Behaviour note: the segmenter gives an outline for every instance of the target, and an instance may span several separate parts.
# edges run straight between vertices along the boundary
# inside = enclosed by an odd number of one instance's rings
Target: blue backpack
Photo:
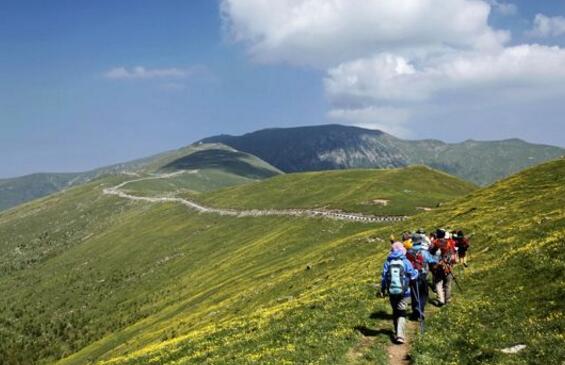
[[[387,280],[388,286],[388,291],[390,295],[400,295],[404,293],[406,289],[406,284],[405,275],[404,264],[402,259],[395,259],[390,261]]]

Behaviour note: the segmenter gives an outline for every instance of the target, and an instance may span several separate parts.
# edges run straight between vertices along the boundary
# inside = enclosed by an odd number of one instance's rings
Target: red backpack
[[[451,239],[436,239],[434,242],[434,251],[440,250],[441,257],[444,262],[449,265],[455,264],[457,260],[456,252],[455,247],[455,242]]]
[[[419,272],[424,272],[426,268],[425,264],[424,263],[424,258],[422,253],[420,249],[415,254],[413,250],[409,250],[406,255],[406,257],[411,263],[415,270]]]

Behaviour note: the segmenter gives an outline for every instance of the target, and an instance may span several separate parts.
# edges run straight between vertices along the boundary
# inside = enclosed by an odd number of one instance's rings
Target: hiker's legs
[[[393,317],[394,329],[395,337],[405,339],[405,332],[406,312],[408,305],[409,297],[405,297],[401,295],[390,296],[390,301],[393,311]]]
[[[424,310],[426,303],[428,295],[428,289],[427,278],[421,274],[411,288],[412,308],[413,319],[424,318]]]
[[[444,278],[434,278],[435,287],[438,301],[440,305],[441,305],[445,304],[444,287]]]
[[[445,292],[445,302],[446,304],[450,301],[451,297],[452,282],[453,280],[451,274],[444,279],[444,280],[443,284]]]
[[[465,266],[467,265],[466,250],[461,250],[458,256],[459,256],[459,262]]]
[[[421,306],[420,299],[418,296],[418,292],[419,278],[417,282],[411,282],[410,286],[411,294],[411,304],[412,312],[411,316],[415,318],[419,316],[419,309]]]
[[[424,316],[425,307],[428,299],[428,290],[427,279],[424,275],[418,280],[419,285],[418,289],[419,291],[419,301],[421,313],[421,318],[425,317]]]

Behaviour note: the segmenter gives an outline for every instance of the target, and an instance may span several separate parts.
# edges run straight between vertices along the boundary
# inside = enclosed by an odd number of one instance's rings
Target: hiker
[[[406,312],[410,295],[410,282],[416,280],[418,276],[418,272],[413,267],[406,257],[406,250],[401,242],[395,242],[392,246],[391,251],[384,264],[381,279],[381,296],[383,296],[388,292],[390,303],[393,310],[394,342],[401,344],[405,342],[405,332]]]
[[[412,233],[409,231],[404,231],[401,236],[402,238],[402,242],[404,246],[405,249],[408,250],[412,247]]]
[[[417,279],[411,288],[411,304],[412,310],[411,317],[412,321],[417,319],[423,321],[425,317],[424,312],[428,297],[428,287],[427,276],[430,266],[437,264],[438,260],[429,253],[425,233],[421,229],[422,233],[415,233],[412,237],[413,247],[407,251],[406,257],[411,263],[415,270],[417,270],[419,274]]]
[[[467,262],[467,258],[466,253],[470,245],[469,240],[464,234],[465,233],[461,230],[460,230],[456,232],[454,237],[455,243],[457,250],[458,261],[462,263],[464,267],[468,267]]]
[[[420,228],[415,232],[421,236],[423,240],[421,244],[421,248],[425,250],[429,250],[429,248],[431,245],[431,239],[427,236],[425,230],[422,228]]]
[[[455,242],[449,237],[449,233],[442,229],[438,229],[435,234],[436,238],[432,243],[430,250],[431,255],[437,255],[439,259],[432,269],[433,280],[437,297],[438,306],[442,306],[449,303],[451,296],[451,289],[453,278],[452,272],[453,266],[456,262]]]

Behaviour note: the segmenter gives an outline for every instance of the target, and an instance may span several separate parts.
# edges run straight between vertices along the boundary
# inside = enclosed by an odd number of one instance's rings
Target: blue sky
[[[478,14],[470,23],[471,32],[451,23],[430,27],[435,14],[423,11],[418,24],[406,23],[403,32],[383,34],[387,19],[357,19],[359,12],[343,8],[343,0],[311,0],[308,8],[295,8],[301,1],[273,0],[266,8],[261,0],[169,0],[165,1],[3,0],[0,4],[0,178],[42,171],[80,171],[128,160],[186,145],[200,138],[219,133],[239,134],[262,128],[316,124],[333,122],[379,128],[407,138],[437,138],[452,142],[468,139],[493,139],[519,137],[530,141],[565,146],[565,122],[561,82],[565,77],[560,72],[565,36],[560,17],[565,16],[565,1],[485,1],[491,12],[485,21],[483,8],[466,8],[467,0],[457,0],[458,6],[448,11]],[[487,48],[477,44],[498,31],[508,32],[512,37]],[[527,45],[528,56],[518,59],[515,74],[506,72],[504,62],[514,63],[517,45]],[[469,76],[446,71],[463,62],[470,65],[471,75],[482,82],[469,82]],[[370,11],[383,14],[378,1],[356,0]],[[405,68],[406,72],[373,76],[369,71]],[[405,9],[396,9],[392,14],[397,24],[402,24]],[[339,13],[340,34],[331,34],[337,22],[330,11]],[[330,4],[327,18],[316,16]],[[445,38],[445,30],[454,30],[455,37]],[[535,14],[542,14],[547,18],[539,18],[536,29]],[[353,26],[369,22],[361,31]],[[413,34],[425,34],[416,43]],[[361,81],[353,85],[347,83],[353,79]],[[293,14],[302,16],[299,23]]]

